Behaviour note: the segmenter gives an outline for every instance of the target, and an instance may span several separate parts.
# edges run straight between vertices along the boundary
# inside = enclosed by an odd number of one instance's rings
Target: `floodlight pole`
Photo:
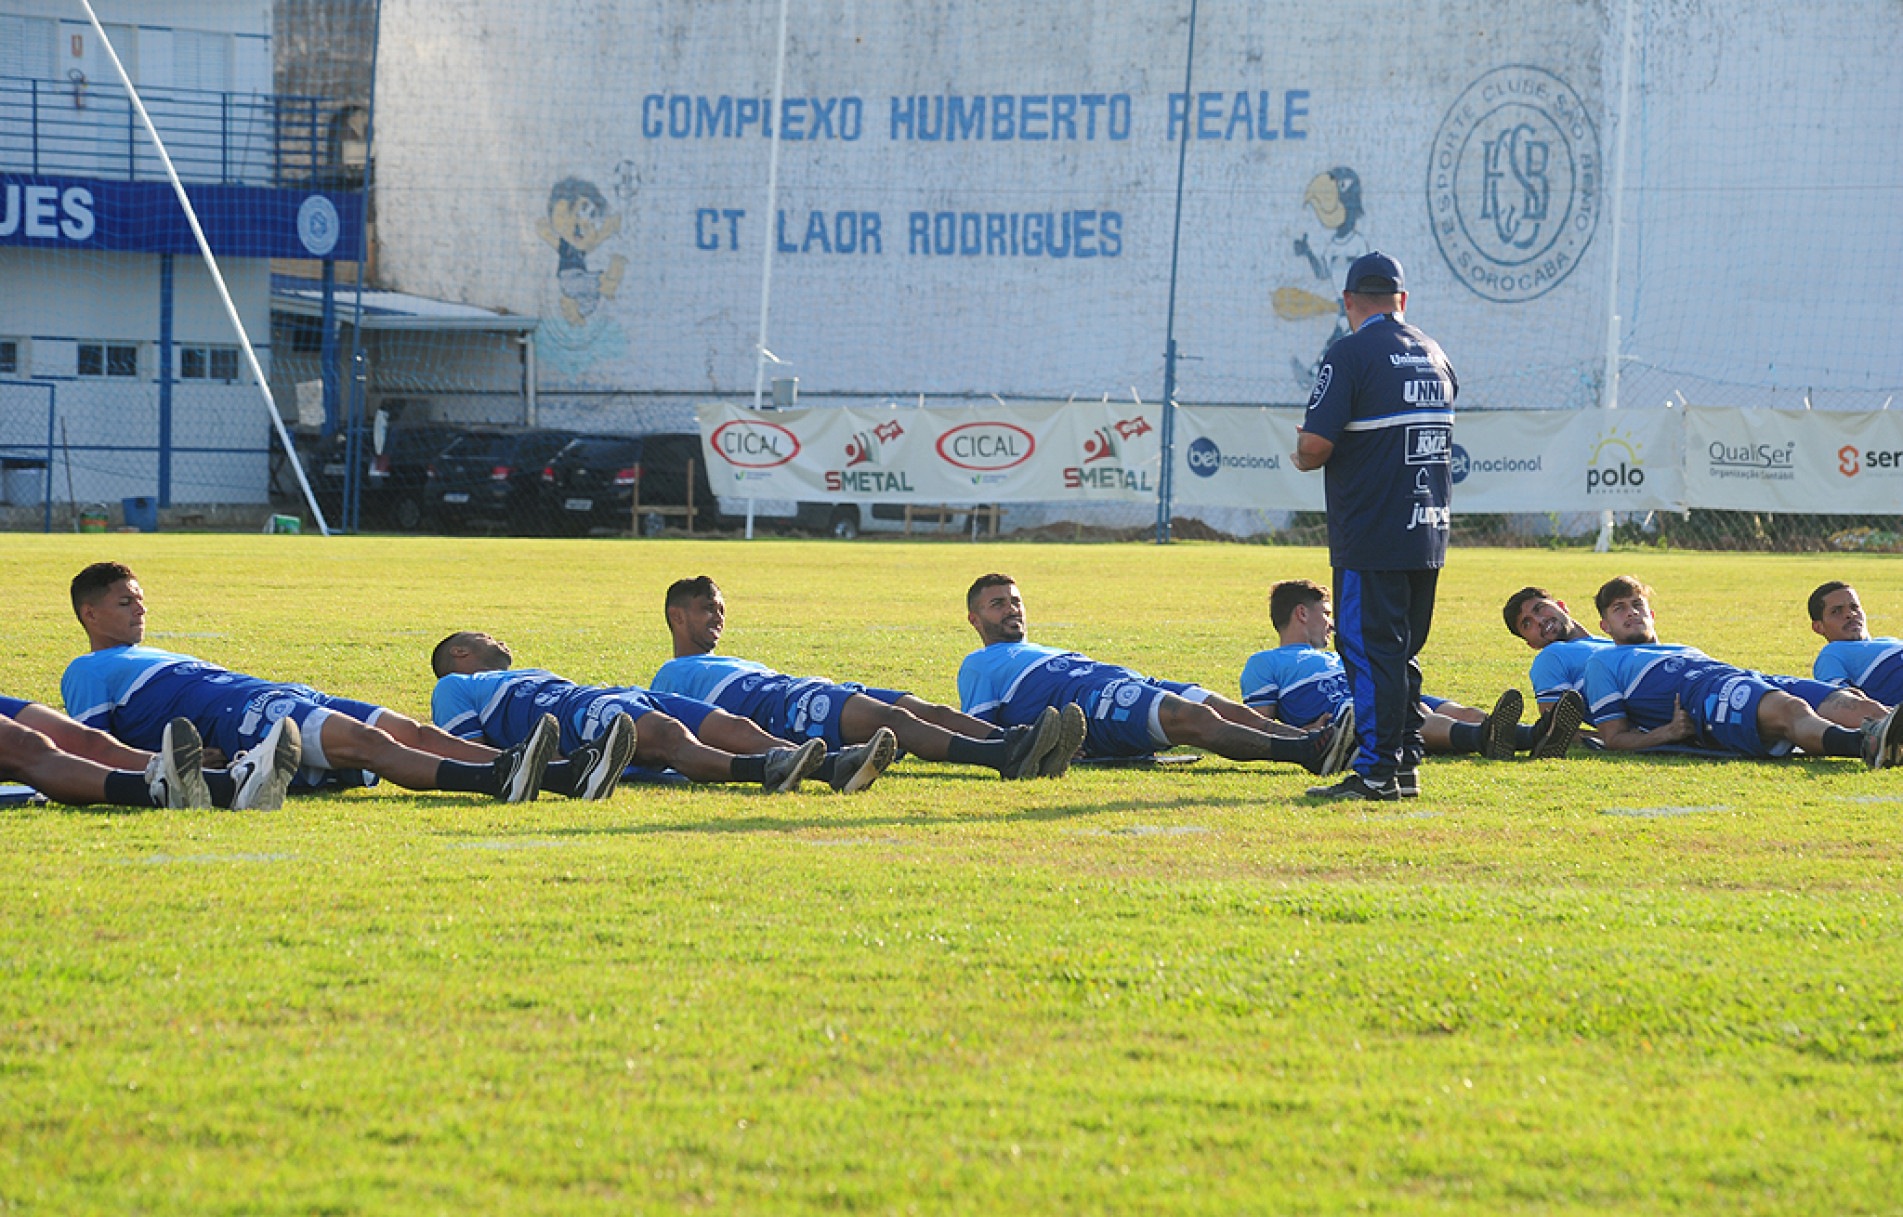
[[[1618,408],[1620,371],[1619,350],[1620,327],[1619,292],[1627,139],[1632,69],[1635,0],[1625,0],[1618,107],[1611,179],[1609,261],[1607,296],[1607,326],[1602,387],[1602,407],[1609,412]],[[1595,552],[1609,552],[1613,534],[1613,512],[1607,510],[1602,513]]]
[[[1159,472],[1158,509],[1155,536],[1156,544],[1166,544],[1172,541],[1173,481],[1176,371],[1178,348],[1174,334],[1183,194],[1191,108],[1195,29],[1197,14],[1197,0],[1191,0],[1186,55],[1183,126],[1180,133],[1166,327],[1166,340],[1160,436],[1161,463]]]
[[[781,0],[777,36],[775,80],[769,117],[770,136],[765,235],[763,241],[759,327],[756,345],[756,373],[752,408],[757,412],[763,408],[763,394],[767,361],[770,356],[767,344],[773,258],[777,236],[777,179],[781,146],[780,120],[783,103],[789,0]],[[750,540],[754,536],[755,500],[750,494],[747,500],[745,537]]]

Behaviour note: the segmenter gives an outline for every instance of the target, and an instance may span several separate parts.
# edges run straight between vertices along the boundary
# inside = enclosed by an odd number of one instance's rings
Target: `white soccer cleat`
[[[202,772],[202,740],[194,725],[183,717],[171,720],[163,730],[160,749],[147,768],[147,777],[155,805],[176,809],[213,807],[213,802]]]
[[[260,743],[237,757],[228,771],[236,787],[231,810],[276,810],[282,807],[290,783],[296,775],[302,760],[301,733],[295,721],[287,717],[278,720]]]

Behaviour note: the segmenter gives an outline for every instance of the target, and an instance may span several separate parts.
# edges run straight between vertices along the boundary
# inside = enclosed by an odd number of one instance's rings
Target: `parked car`
[[[556,531],[580,533],[603,529],[655,536],[670,524],[684,529],[688,522],[681,512],[689,503],[690,471],[696,530],[710,530],[724,525],[708,481],[698,433],[660,433],[643,436],[592,435],[575,438],[551,457],[540,474],[545,518],[555,522]]]
[[[359,448],[360,526],[415,531],[422,527],[426,517],[425,492],[429,463],[468,428],[459,425],[431,422],[407,424],[381,416],[361,438]],[[341,519],[347,458],[347,434],[340,432],[319,440],[309,465],[311,486],[328,518],[334,523]]]
[[[577,436],[566,430],[482,428],[464,431],[429,463],[423,499],[427,510],[446,528],[466,528],[478,523],[504,526],[514,532],[546,532],[540,509],[544,501],[539,489],[541,472],[553,454]]]

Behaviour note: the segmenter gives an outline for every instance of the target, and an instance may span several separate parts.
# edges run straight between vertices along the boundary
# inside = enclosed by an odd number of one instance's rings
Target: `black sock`
[[[493,796],[501,793],[501,783],[495,762],[473,763],[444,759],[439,764],[435,777],[435,788],[444,791],[483,794]]]
[[[143,774],[115,770],[108,772],[105,781],[105,802],[113,805],[137,807],[164,807],[164,802],[156,796]]]
[[[208,787],[214,805],[221,808],[230,808],[235,798],[237,786],[227,770],[205,770],[203,775]]]
[[[947,752],[947,760],[954,763],[983,766],[1001,770],[1005,762],[1007,743],[1003,738],[979,741],[955,734],[951,739]]]
[[[1451,725],[1449,733],[1449,753],[1474,753],[1480,751],[1482,744],[1482,724],[1456,721]]]
[[[1826,728],[1823,739],[1823,754],[1828,755],[1846,757],[1862,757],[1862,733],[1856,730],[1833,725]]]
[[[1515,751],[1530,751],[1537,741],[1537,734],[1545,726],[1550,726],[1550,715],[1533,724],[1519,724],[1515,731]]]
[[[731,780],[738,782],[763,782],[765,778],[766,757],[763,753],[753,755],[737,755],[733,757],[730,773]]]
[[[572,758],[563,758],[550,761],[545,770],[541,789],[557,794],[570,796],[574,794],[581,769],[579,765],[572,763]]]
[[[1317,747],[1313,734],[1308,736],[1296,737],[1270,736],[1270,759],[1274,761],[1306,764],[1316,757]]]

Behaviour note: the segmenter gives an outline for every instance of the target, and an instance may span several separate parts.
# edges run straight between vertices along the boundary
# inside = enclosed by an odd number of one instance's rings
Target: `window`
[[[96,377],[134,379],[139,375],[137,344],[95,343],[82,342],[77,345],[77,374],[82,377]]]
[[[19,341],[12,339],[0,339],[0,375],[18,375],[21,370]]]
[[[238,348],[225,346],[188,346],[179,349],[179,375],[181,379],[232,382],[238,380],[239,356]]]

